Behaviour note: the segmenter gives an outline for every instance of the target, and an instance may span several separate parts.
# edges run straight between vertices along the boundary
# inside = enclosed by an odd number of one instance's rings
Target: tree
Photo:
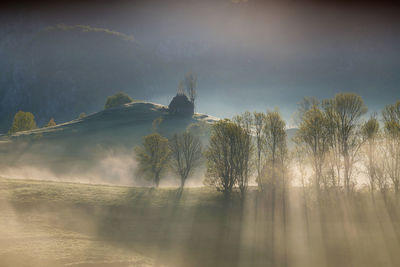
[[[123,92],[119,92],[111,96],[107,97],[105,105],[105,107],[103,108],[107,109],[120,106],[124,104],[130,103],[134,100],[133,99]]]
[[[336,154],[343,159],[343,183],[347,193],[350,192],[354,185],[354,181],[352,181],[353,168],[362,142],[359,132],[361,117],[367,112],[367,108],[364,103],[361,97],[353,93],[338,93],[333,99],[324,101],[323,105],[329,121],[329,125],[332,149],[338,153]],[[340,157],[336,162],[340,164]],[[337,175],[340,175],[339,170]]]
[[[239,162],[242,159],[240,151],[240,145],[241,139],[244,135],[241,127],[226,118],[217,122],[213,125],[210,139],[208,147],[205,153],[207,169],[205,184],[215,186],[217,190],[223,192],[227,198],[231,195],[233,187],[236,185],[240,171]]]
[[[284,165],[287,155],[287,147],[286,140],[285,123],[281,117],[279,111],[268,111],[265,117],[264,134],[265,145],[264,150],[266,160],[266,164],[264,168],[263,183],[268,183],[274,190],[278,183],[285,182],[277,179],[284,173],[280,172],[284,170]]]
[[[185,94],[185,90],[184,86],[185,88],[185,83],[184,81],[180,81],[178,85],[178,87],[177,94],[179,95],[183,95]]]
[[[162,173],[165,169],[168,163],[170,152],[168,144],[168,139],[162,136],[157,133],[153,133],[144,137],[143,143],[143,147],[136,148],[136,157],[139,164],[139,170],[143,173],[147,175],[151,179],[152,179],[156,187],[158,187]]]
[[[260,189],[262,189],[262,183],[261,179],[263,166],[262,160],[264,144],[263,133],[265,125],[265,114],[261,112],[254,112],[253,115],[253,120],[254,128],[256,143],[256,162],[257,176],[256,180]]]
[[[32,130],[37,128],[37,127],[34,116],[31,112],[27,112],[19,111],[15,114],[14,119],[12,125],[9,131],[10,134],[16,133],[16,132]]]
[[[379,132],[379,123],[377,119],[373,116],[371,116],[370,119],[363,124],[361,129],[361,133],[363,137],[365,145],[366,159],[365,164],[369,181],[371,193],[373,193],[377,185],[379,172],[377,162],[378,159],[377,154],[377,147]]]
[[[55,123],[54,118],[51,118],[50,120],[45,127],[51,127],[56,126],[56,121]]]
[[[297,103],[298,108],[294,115],[294,121],[296,124],[300,124],[301,123],[306,112],[315,106],[319,106],[320,105],[320,101],[317,99],[313,97],[304,97],[301,101]]]
[[[288,186],[287,177],[287,171],[288,167],[287,162],[288,157],[286,139],[285,123],[278,111],[268,111],[265,117],[264,134],[265,145],[264,150],[266,162],[263,171],[263,190],[269,193],[271,208],[271,221],[270,230],[272,234],[271,243],[271,247],[274,248],[274,234],[275,230],[274,225],[275,217],[276,201],[282,200],[283,230],[286,236],[286,206],[287,200],[286,187]],[[271,257],[273,262],[273,250],[271,250]]]
[[[202,155],[202,151],[200,139],[196,137],[192,134],[188,132],[186,132],[179,134],[175,134],[172,138],[169,143],[171,154],[171,164],[172,168],[179,176],[181,180],[181,188],[183,189],[185,183],[188,177],[192,174],[194,170],[200,163]]]
[[[187,73],[185,77],[185,84],[187,93],[190,101],[194,104],[196,96],[197,79],[197,75],[194,73]]]
[[[323,169],[326,157],[329,150],[328,142],[329,138],[329,134],[326,116],[325,116],[324,112],[317,106],[315,105],[309,109],[302,115],[301,120],[297,134],[296,138],[299,143],[305,145],[304,150],[305,155],[302,155],[311,158],[312,168],[314,172],[314,184],[319,192],[322,181],[326,187],[328,182],[323,178]]]
[[[241,193],[242,198],[247,191],[249,178],[252,172],[253,153],[252,134],[252,128],[253,120],[251,112],[246,112],[241,115],[234,117],[233,121],[242,129],[239,131],[238,142],[237,141],[238,148],[237,163],[236,161],[237,166],[236,167],[238,171],[237,183]]]
[[[394,104],[386,106],[383,111],[382,114],[384,125],[384,129],[386,142],[385,146],[387,154],[387,173],[392,183],[397,197],[400,193],[400,100]]]

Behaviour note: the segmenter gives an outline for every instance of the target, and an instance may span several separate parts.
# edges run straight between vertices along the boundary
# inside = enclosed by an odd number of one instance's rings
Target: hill
[[[109,183],[131,185],[145,185],[147,181],[140,181],[136,176],[134,179],[136,165],[134,153],[134,147],[141,145],[144,136],[156,131],[169,139],[175,133],[184,131],[189,125],[198,123],[200,127],[197,133],[202,139],[204,145],[208,143],[209,131],[209,124],[215,122],[218,118],[203,114],[197,113],[191,116],[170,115],[167,107],[162,105],[143,101],[136,101],[119,107],[103,110],[75,120],[52,127],[17,133],[11,136],[0,136],[0,175],[7,177],[39,178],[53,180],[57,178],[70,181]],[[297,129],[287,129],[287,141],[290,149],[293,145],[292,139]],[[196,177],[191,185],[201,185],[203,180]],[[165,185],[169,185],[171,181],[165,178]],[[173,184],[177,181],[171,178]]]
[[[96,179],[100,177],[106,178],[101,182],[126,183],[132,184],[133,167],[135,167],[133,148],[141,144],[143,136],[153,133],[155,126],[153,122],[161,119],[161,123],[156,126],[157,130],[160,134],[169,138],[175,133],[183,131],[192,123],[213,123],[217,118],[197,113],[190,117],[169,115],[167,107],[162,105],[141,101],[137,101],[120,107],[104,110],[75,120],[52,127],[17,133],[9,137],[3,136],[0,143],[0,165],[2,169],[1,174],[11,177],[28,177],[32,178],[45,177],[51,179],[62,177],[74,180]]]
[[[68,121],[76,117],[82,112],[90,113],[100,109],[104,104],[106,97],[118,91],[126,91],[139,98],[146,99],[164,90],[175,92],[175,85],[171,88],[165,82],[169,76],[167,66],[163,60],[147,49],[131,36],[118,32],[106,29],[80,25],[69,26],[60,24],[35,31],[31,35],[20,33],[15,36],[10,34],[0,41],[0,71],[3,75],[0,78],[0,132],[6,132],[10,126],[13,115],[19,110],[32,112],[36,117],[38,124],[42,127],[52,116],[57,121]]]

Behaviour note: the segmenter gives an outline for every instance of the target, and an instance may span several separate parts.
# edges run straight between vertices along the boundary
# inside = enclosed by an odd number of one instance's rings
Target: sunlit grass
[[[333,194],[318,203],[311,194],[304,199],[300,188],[290,188],[285,214],[280,200],[276,201],[274,220],[271,216],[271,203],[267,196],[258,193],[254,188],[250,188],[247,198],[242,203],[237,194],[229,201],[225,201],[223,195],[211,188],[188,188],[180,195],[176,188],[164,188],[156,189],[22,180],[0,179],[0,266],[151,266],[155,265],[176,266],[337,266],[399,266],[400,259],[398,203],[389,197],[386,202],[377,194],[374,203],[368,193],[358,193],[351,197]]]

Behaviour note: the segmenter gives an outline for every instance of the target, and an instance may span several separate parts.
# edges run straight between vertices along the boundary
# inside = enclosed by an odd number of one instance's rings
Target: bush
[[[125,93],[121,92],[120,92],[108,97],[107,98],[105,105],[105,109],[121,106],[121,105],[129,103],[133,101],[134,100]]]
[[[18,111],[15,116],[11,127],[9,131],[10,135],[11,134],[22,131],[26,131],[34,129],[38,128],[37,127],[34,116],[31,112],[28,112]]]
[[[56,126],[56,121],[55,123],[54,118],[51,118],[50,120],[45,127],[51,127]]]

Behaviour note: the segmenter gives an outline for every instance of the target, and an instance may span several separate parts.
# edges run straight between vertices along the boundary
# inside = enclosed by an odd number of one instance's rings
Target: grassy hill
[[[207,126],[219,119],[208,115],[196,113],[192,116],[178,116],[170,115],[166,106],[143,101],[136,101],[117,108],[108,109],[53,127],[39,129],[17,133],[11,136],[0,136],[0,175],[10,177],[53,180],[58,179],[73,181],[95,182],[131,185],[144,185],[147,181],[142,181],[138,184],[138,177],[134,177],[136,164],[134,154],[134,147],[141,145],[144,136],[157,130],[160,134],[169,138],[175,133],[182,132],[191,124],[198,123],[204,128],[198,133],[202,138],[205,146],[208,141],[209,130]],[[291,141],[297,129],[287,129],[287,138],[289,148],[293,145]],[[202,184],[202,179],[196,179],[193,185]],[[161,120],[160,124],[154,125],[155,120]],[[171,181],[166,181],[167,185]]]
[[[52,127],[17,133],[10,137],[3,137],[0,143],[0,158],[3,175],[25,177],[24,172],[14,175],[6,170],[13,168],[12,172],[26,170],[30,178],[34,178],[35,172],[38,171],[38,178],[43,177],[44,173],[39,173],[38,168],[47,172],[46,176],[68,175],[70,178],[82,176],[104,176],[103,170],[99,169],[99,162],[106,160],[115,160],[107,165],[114,167],[129,168],[128,163],[133,167],[133,148],[141,144],[143,136],[152,133],[154,129],[153,121],[161,118],[161,123],[157,126],[157,130],[162,136],[170,137],[174,134],[185,130],[190,124],[200,122],[207,123],[214,122],[216,118],[201,114],[196,114],[192,116],[173,116],[169,115],[167,107],[149,102],[137,101],[118,108],[107,109],[90,115],[86,117]],[[113,177],[109,174],[109,182],[113,182]]]

